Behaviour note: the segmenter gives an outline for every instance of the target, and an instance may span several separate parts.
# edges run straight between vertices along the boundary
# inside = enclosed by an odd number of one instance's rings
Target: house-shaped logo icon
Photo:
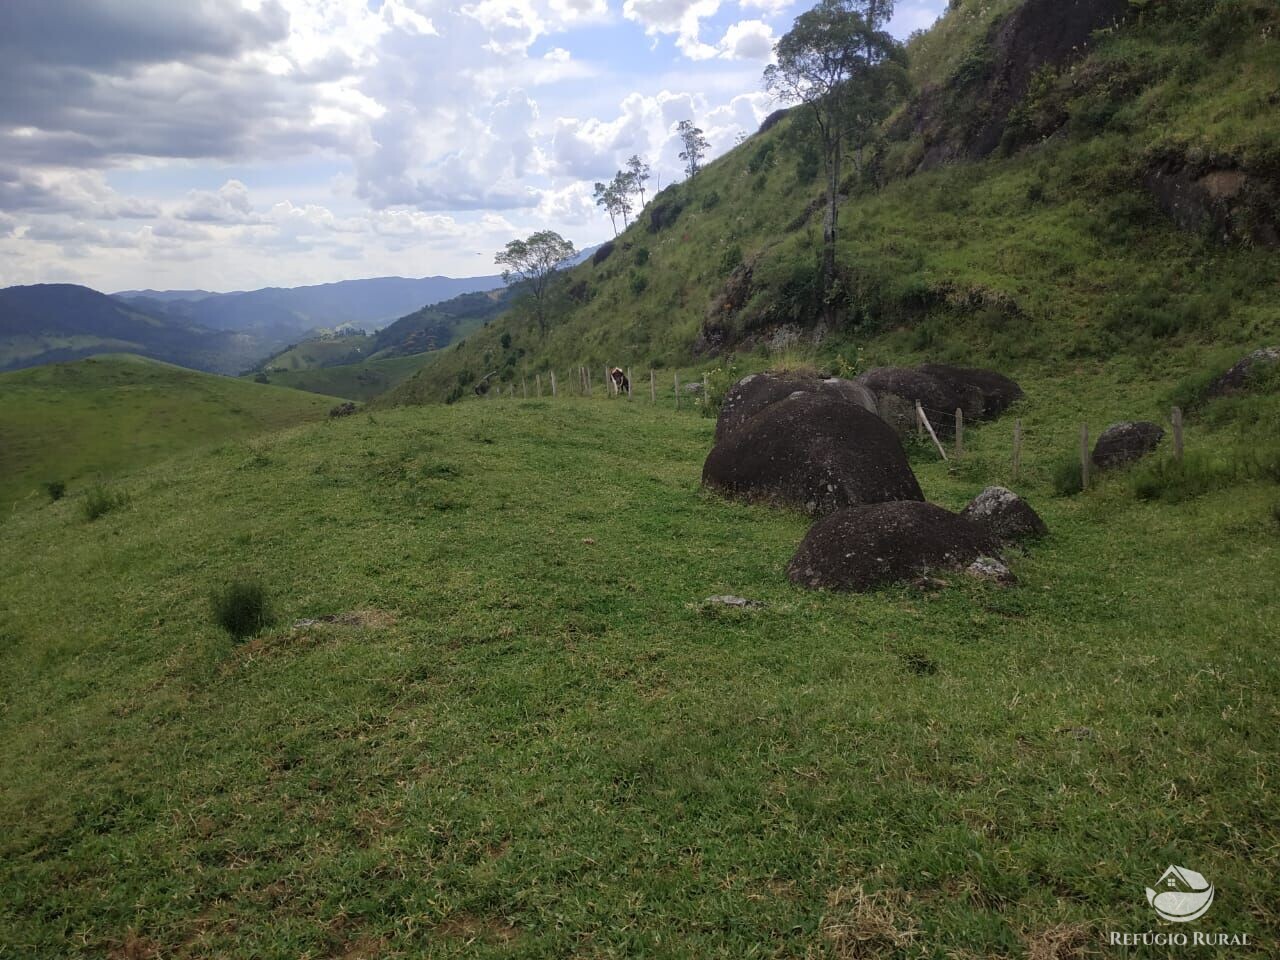
[[[1189,922],[1198,919],[1208,911],[1214,899],[1214,888],[1203,875],[1183,867],[1170,865],[1153,888],[1146,888],[1147,899],[1160,917],[1171,922]]]

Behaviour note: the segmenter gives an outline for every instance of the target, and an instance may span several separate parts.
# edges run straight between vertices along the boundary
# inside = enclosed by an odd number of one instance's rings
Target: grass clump
[[[1080,462],[1078,457],[1074,455],[1066,455],[1059,458],[1052,466],[1050,476],[1051,485],[1055,495],[1061,497],[1073,496],[1083,491],[1083,481]]]
[[[82,513],[86,522],[93,522],[108,513],[124,506],[128,503],[128,496],[122,492],[113,491],[101,484],[97,484],[87,492],[81,506]]]
[[[232,582],[213,592],[211,596],[211,604],[214,621],[236,639],[242,639],[253,635],[271,624],[274,619],[265,587],[257,579],[243,579]]]
[[[1252,482],[1280,483],[1280,448],[1237,449],[1220,456],[1197,451],[1187,453],[1181,461],[1171,458],[1154,459],[1140,464],[1132,471],[1131,484],[1134,496],[1141,500],[1158,500],[1168,503],[1177,503],[1197,498],[1216,490]]]
[[[66,490],[66,485],[64,481],[58,480],[46,482],[43,486],[50,502],[56,502],[64,497]]]

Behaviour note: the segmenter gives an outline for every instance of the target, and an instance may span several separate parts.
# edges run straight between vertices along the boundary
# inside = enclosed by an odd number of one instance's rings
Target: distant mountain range
[[[73,284],[46,284],[0,289],[0,371],[72,360],[100,353],[128,352],[200,370],[233,374],[262,366],[263,361],[309,339],[341,330],[381,331],[344,363],[373,353],[391,357],[438,349],[502,310],[510,301],[499,275],[464,278],[437,276],[421,278],[384,277],[289,288],[276,287],[224,293],[201,290],[128,290],[109,295]],[[582,251],[573,262],[580,262],[593,254],[595,247]],[[448,309],[431,310],[448,300]]]
[[[230,372],[253,362],[260,353],[261,345],[256,338],[239,332],[212,330],[161,315],[81,286],[67,284],[46,284],[0,289],[0,371],[78,359],[95,354],[130,352],[200,370]]]
[[[465,278],[432,277],[415,279],[393,277],[348,281],[297,288],[268,288],[250,292],[216,293],[200,290],[161,291],[145,290],[106,295],[86,287],[69,284],[42,284],[0,289],[0,370],[73,360],[99,353],[128,352],[210,372],[236,373],[252,367],[267,356],[323,330],[346,327],[375,329],[441,301],[502,286],[500,276]]]
[[[419,308],[463,294],[493,289],[502,285],[502,277],[493,275],[469,278],[429,277],[417,279],[392,277],[345,281],[292,288],[265,288],[248,292],[212,293],[205,291],[123,291],[114,297],[154,313],[213,329],[252,332],[271,337],[295,338],[301,333],[351,326],[374,330]]]

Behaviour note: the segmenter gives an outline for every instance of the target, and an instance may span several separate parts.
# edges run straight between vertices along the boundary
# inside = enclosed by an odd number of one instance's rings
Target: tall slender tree
[[[615,237],[619,234],[616,225],[616,204],[613,194],[612,185],[607,185],[602,182],[595,182],[593,195],[596,205],[601,207],[609,214]]]
[[[882,105],[890,99],[905,75],[903,48],[883,29],[893,12],[893,0],[820,0],[817,6],[797,17],[791,30],[775,46],[776,62],[765,69],[765,87],[782,101],[803,103],[809,110],[818,135],[826,178],[826,209],[823,232],[822,285],[829,320],[834,312],[831,294],[835,283],[838,216],[838,195],[843,155],[849,139],[870,128]]]
[[[650,166],[637,155],[633,155],[627,162],[627,166],[631,179],[632,185],[639,196],[639,209],[643,210],[645,203],[645,184],[650,178]]]
[[[709,148],[709,144],[701,129],[694,125],[692,120],[681,120],[677,127],[677,133],[681,140],[684,149],[679,155],[679,159],[685,162],[687,175],[691,180],[701,168],[701,163]]]
[[[634,189],[631,174],[623,171],[618,171],[610,185],[610,189],[617,212],[623,218],[624,230],[629,224],[629,216],[632,210],[632,205],[630,197]]]

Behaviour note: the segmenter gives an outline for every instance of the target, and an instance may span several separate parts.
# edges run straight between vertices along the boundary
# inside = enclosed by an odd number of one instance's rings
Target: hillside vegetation
[[[779,347],[818,344],[819,357],[901,362],[912,358],[997,363],[1014,373],[1039,364],[1055,371],[1133,353],[1173,367],[1192,362],[1205,344],[1258,344],[1280,333],[1280,274],[1274,269],[1280,206],[1280,22],[1280,10],[1263,0],[1177,0],[1130,13],[1123,26],[1095,33],[1082,60],[1049,46],[1023,97],[994,119],[992,113],[1022,46],[1045,45],[1043,32],[1057,27],[1052,3],[986,3],[964,2],[911,46],[916,92],[896,113],[845,186],[840,253],[842,323],[835,330],[814,327],[821,310],[816,267],[821,242],[819,161],[794,112],[686,181],[663,190],[600,263],[584,263],[567,274],[559,318],[545,339],[516,311],[443,353],[385,398],[387,403],[440,401],[469,379],[499,367],[507,382],[544,371],[616,363],[643,369],[751,353],[762,366]],[[993,127],[1003,131],[994,150],[981,153]],[[1072,9],[1113,9],[1117,4],[1091,0]]]
[[[427,358],[421,355],[412,354],[328,365],[306,366],[291,370],[272,368],[265,372],[246,374],[246,378],[279,386],[360,401],[368,401],[383,394],[418,371]]]
[[[1280,835],[1266,771],[1280,746],[1274,630],[1280,546],[1276,477],[1218,477],[1185,500],[1139,498],[1139,473],[1106,474],[1087,496],[1054,497],[1053,467],[1080,408],[1097,424],[1119,410],[1153,413],[1151,374],[1129,361],[1082,387],[1072,375],[1034,380],[1016,411],[1029,428],[1019,491],[1045,516],[1051,538],[1009,559],[1022,584],[1010,591],[957,578],[939,594],[894,588],[857,596],[798,591],[783,571],[809,521],[798,514],[730,503],[698,489],[713,423],[688,405],[562,398],[381,411],[221,446],[139,472],[112,485],[128,502],[90,524],[75,501],[23,506],[0,528],[0,733],[8,747],[0,761],[0,949],[16,956],[420,956],[885,957],[1103,956],[1106,931],[1151,928],[1144,890],[1169,863],[1191,863],[1217,886],[1212,928],[1250,933],[1261,957],[1276,940]],[[1008,422],[971,430],[965,459],[949,466],[920,446],[914,463],[928,498],[955,509],[989,482],[1011,483]],[[1274,424],[1280,394],[1210,403],[1189,424],[1189,453],[1231,463],[1263,419]],[[256,637],[237,643],[213,623],[208,596],[235,580],[262,584],[275,617]],[[721,610],[704,599],[731,593],[767,604],[751,611]]]
[[[201,445],[252,435],[323,417],[334,402],[332,398],[202,373],[126,354],[116,354],[0,374],[0,508],[21,498],[44,497],[43,484],[61,481],[73,495],[99,480],[123,470],[131,470]]]

